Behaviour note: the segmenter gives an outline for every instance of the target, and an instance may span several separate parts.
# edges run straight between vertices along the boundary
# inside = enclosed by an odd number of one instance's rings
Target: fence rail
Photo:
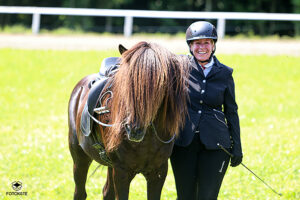
[[[217,19],[217,31],[220,38],[223,38],[225,34],[225,28],[226,20],[254,20],[289,21],[300,21],[300,14],[276,13],[256,13],[234,12],[196,12],[174,11],[160,11],[138,10],[131,10],[109,9],[98,9],[76,8],[64,8],[42,7],[28,7],[6,6],[0,6],[0,14],[32,14],[32,34],[38,34],[40,27],[41,15],[62,15],[85,16],[101,16],[120,17],[124,17],[124,35],[128,37],[132,35],[133,18],[152,18],[195,19]]]

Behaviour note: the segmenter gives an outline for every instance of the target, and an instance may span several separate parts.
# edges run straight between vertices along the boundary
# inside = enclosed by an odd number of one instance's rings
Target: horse
[[[145,177],[147,184],[147,200],[159,200],[168,170],[168,161],[174,145],[174,137],[178,136],[179,130],[183,127],[187,110],[187,86],[188,66],[183,56],[175,55],[156,43],[140,42],[129,49],[121,49],[121,56],[118,70],[110,77],[109,82],[101,92],[102,97],[99,101],[106,103],[107,112],[103,114],[95,114],[95,119],[111,125],[105,126],[94,122],[90,131],[101,141],[107,160],[101,159],[99,151],[93,147],[94,138],[85,136],[80,129],[80,120],[90,90],[89,83],[96,78],[96,74],[88,75],[79,81],[72,91],[68,108],[69,142],[69,148],[73,161],[73,173],[75,185],[74,200],[86,199],[87,195],[85,187],[89,166],[93,160],[107,167],[107,179],[102,191],[104,200],[128,200],[130,183],[136,174],[140,173]],[[104,95],[106,91],[110,91],[111,95]]]

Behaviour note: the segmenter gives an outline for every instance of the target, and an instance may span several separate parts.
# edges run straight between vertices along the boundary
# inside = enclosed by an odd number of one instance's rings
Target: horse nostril
[[[124,127],[128,135],[129,133],[130,135],[131,129],[131,128],[129,124],[125,124],[125,126]]]

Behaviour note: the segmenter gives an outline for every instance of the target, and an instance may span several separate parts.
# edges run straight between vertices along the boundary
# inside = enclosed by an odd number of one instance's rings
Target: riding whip
[[[282,194],[277,192],[263,180],[251,170],[245,165],[242,163],[241,164],[241,165],[254,175],[256,177],[270,189],[275,193],[280,196],[282,196]],[[226,150],[223,146],[218,143],[217,144],[218,148],[219,147],[227,154],[232,158],[233,156],[231,153]]]

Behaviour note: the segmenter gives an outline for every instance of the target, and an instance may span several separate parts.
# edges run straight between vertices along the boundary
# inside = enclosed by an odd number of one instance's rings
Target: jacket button
[[[203,94],[205,91],[206,90],[201,90],[201,94]]]
[[[204,103],[203,102],[203,100],[200,100],[200,104]]]
[[[206,83],[206,80],[205,79],[201,82]]]
[[[201,114],[203,112],[200,110],[198,110],[198,113]]]

